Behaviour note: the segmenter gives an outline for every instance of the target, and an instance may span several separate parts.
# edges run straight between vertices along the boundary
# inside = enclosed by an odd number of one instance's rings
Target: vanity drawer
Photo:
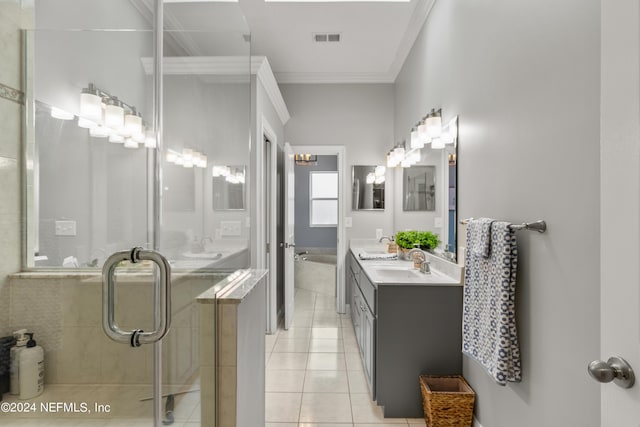
[[[375,315],[377,314],[376,299],[376,289],[374,286],[365,274],[362,274],[358,281],[358,285],[364,298],[372,313]]]

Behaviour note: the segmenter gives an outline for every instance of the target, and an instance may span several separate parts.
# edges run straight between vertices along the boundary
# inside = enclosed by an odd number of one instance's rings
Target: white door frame
[[[337,286],[336,295],[336,311],[343,314],[346,313],[346,290],[344,268],[344,264],[347,248],[346,233],[344,219],[346,215],[345,190],[345,183],[348,183],[346,169],[346,150],[344,146],[332,145],[298,145],[292,147],[294,154],[305,154],[310,153],[318,155],[337,155],[338,183],[338,214],[337,237],[337,245],[336,282]]]
[[[266,309],[267,317],[267,333],[272,334],[276,332],[278,323],[277,300],[277,255],[277,244],[277,202],[276,197],[271,197],[268,207],[270,213],[271,223],[264,227],[258,225],[257,260],[257,268],[265,268],[270,270],[267,280],[267,305]],[[258,202],[256,207],[258,222],[266,217],[265,204],[265,195],[262,190],[263,186],[259,183],[271,182],[271,195],[277,194],[277,152],[278,144],[277,135],[264,115],[261,118],[259,141],[256,145],[257,159],[257,170],[258,184],[256,189]],[[267,226],[270,230],[271,242],[269,265],[266,265],[266,246]],[[268,156],[270,156],[271,166],[270,180],[266,181],[267,177],[264,166]],[[271,142],[271,151],[267,152],[264,141],[265,137]]]
[[[640,294],[638,287],[640,276],[640,245],[637,238],[640,233],[640,126],[638,119],[640,111],[640,5],[636,2],[601,2],[601,75],[600,136],[600,219],[601,301],[600,354],[588,355],[588,360],[605,360],[614,355],[624,358],[636,372],[636,384],[630,389],[623,389],[611,383],[601,385],[601,426],[637,426],[640,403]],[[593,331],[594,339],[599,331]]]

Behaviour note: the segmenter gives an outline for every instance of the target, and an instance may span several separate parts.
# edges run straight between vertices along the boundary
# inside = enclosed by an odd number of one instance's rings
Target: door
[[[293,151],[289,143],[285,143],[284,150],[284,166],[285,188],[286,205],[284,218],[285,238],[284,265],[285,277],[284,294],[285,316],[285,329],[289,329],[292,324],[294,312],[294,287],[295,283],[294,279],[295,231],[294,227],[295,207],[295,167]]]
[[[640,6],[638,2],[601,2],[601,33],[601,211],[601,353],[593,356],[605,360],[614,355],[622,357],[636,370],[640,369],[640,262],[640,209],[640,122]],[[612,383],[601,384],[601,426],[637,426],[640,419],[640,383],[629,389],[621,388]]]

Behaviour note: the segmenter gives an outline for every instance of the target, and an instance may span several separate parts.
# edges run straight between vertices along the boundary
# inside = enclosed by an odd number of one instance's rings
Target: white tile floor
[[[335,298],[296,288],[295,301],[295,314],[292,328],[286,331],[281,329],[275,334],[266,336],[266,427],[350,427],[425,426],[424,419],[384,419],[381,410],[370,397],[350,317],[335,313]]]

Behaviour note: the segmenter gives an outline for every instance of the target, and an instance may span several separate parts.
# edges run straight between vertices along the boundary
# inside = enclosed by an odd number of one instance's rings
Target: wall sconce
[[[195,167],[202,168],[207,168],[208,159],[206,155],[188,148],[184,148],[181,153],[174,150],[168,149],[165,158],[167,162],[187,168],[191,168]],[[147,146],[147,140],[144,140],[145,146]],[[152,142],[156,142],[154,138]],[[215,166],[214,169],[214,177],[215,173]]]
[[[228,166],[218,166],[214,165],[212,169],[212,177],[224,177],[226,182],[234,184],[245,184],[245,174],[243,168],[236,168]]]
[[[396,144],[392,150],[387,153],[386,158],[386,167],[395,167],[399,166],[404,167],[409,167],[416,163],[420,160],[420,148],[415,148],[408,150],[406,148],[406,143],[403,141],[402,143]]]
[[[153,149],[157,147],[157,142],[155,134],[151,129],[147,129],[147,125],[143,120],[141,115],[136,108],[122,101],[116,97],[98,88],[94,84],[90,83],[87,88],[82,89],[80,96],[80,113],[78,117],[78,127],[89,129],[90,136],[98,138],[109,138],[109,142],[120,144],[127,148],[138,148],[141,143],[147,148]],[[51,107],[51,116],[63,120],[72,120],[74,115],[55,107]]]

